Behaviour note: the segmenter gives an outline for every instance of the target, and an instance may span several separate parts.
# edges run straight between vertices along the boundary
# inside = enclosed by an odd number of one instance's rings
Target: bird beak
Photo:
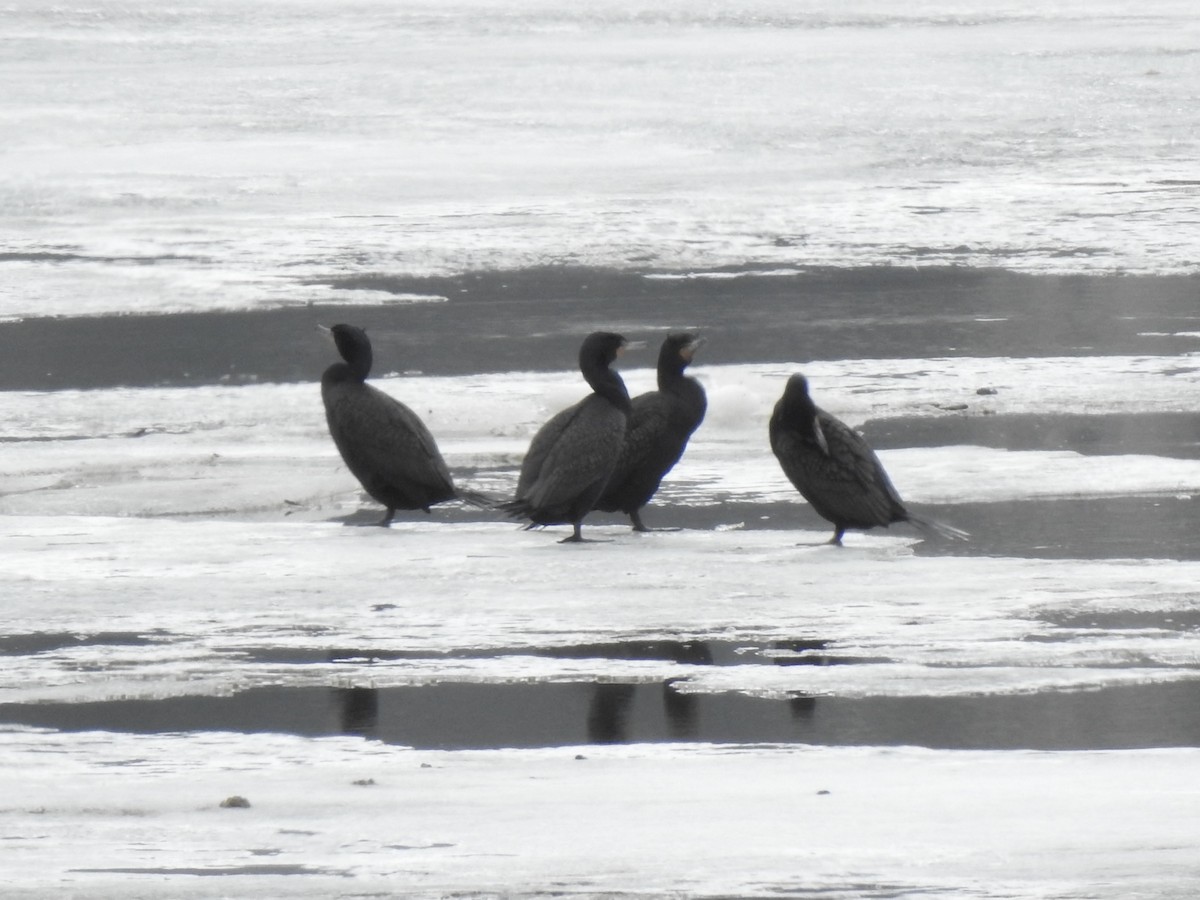
[[[707,343],[707,339],[703,337],[697,337],[684,347],[681,354],[686,361],[691,362],[697,350]]]
[[[646,341],[626,341],[618,350],[618,357],[628,351],[635,351],[643,349],[646,347]]]

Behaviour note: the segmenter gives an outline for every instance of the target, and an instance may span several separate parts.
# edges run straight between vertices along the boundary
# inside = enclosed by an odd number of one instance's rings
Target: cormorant
[[[608,367],[628,343],[622,335],[606,332],[594,332],[584,340],[579,353],[579,369],[594,392],[579,402],[553,416],[536,432],[521,466],[515,498],[500,507],[511,516],[530,519],[532,526],[570,523],[574,534],[561,542],[582,542],[581,522],[594,505],[610,476],[620,453],[631,405],[626,387],[620,375]]]
[[[431,505],[454,499],[459,495],[433,437],[418,416],[400,401],[364,382],[372,366],[372,348],[366,333],[359,327],[339,323],[328,330],[345,362],[330,365],[322,375],[321,390],[329,431],[345,463],[371,497],[387,508],[379,525],[388,527],[397,509],[429,511]]]
[[[803,375],[795,374],[790,377],[770,420],[769,432],[771,447],[788,478],[819,515],[833,523],[835,531],[830,543],[840,545],[845,529],[866,529],[898,522],[909,522],[927,532],[951,539],[966,540],[969,536],[966,532],[916,515],[908,510],[885,472],[879,459],[860,435],[844,423],[815,405],[809,395],[807,382]]]
[[[634,398],[621,455],[612,476],[596,504],[596,509],[610,512],[621,511],[629,515],[635,532],[650,531],[641,520],[640,511],[656,493],[663,478],[681,458],[690,437],[703,421],[707,405],[706,394],[699,382],[683,373],[704,340],[691,333],[670,333],[661,346],[657,367],[658,390],[644,393]]]

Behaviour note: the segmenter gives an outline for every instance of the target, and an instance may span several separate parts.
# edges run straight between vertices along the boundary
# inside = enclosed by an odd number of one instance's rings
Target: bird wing
[[[778,413],[771,421],[771,444],[785,474],[818,514],[832,522],[853,527],[869,527],[889,524],[903,515],[903,505],[876,455],[858,433],[834,417],[820,410],[813,426],[806,430],[795,423],[783,423]]]
[[[903,504],[876,454],[858,433],[841,421],[821,411],[817,420],[828,449],[823,464],[823,475],[810,501],[819,512],[823,508],[837,510],[833,520],[856,526],[885,525],[897,520],[899,513],[903,513]]]
[[[664,448],[664,442],[670,442],[672,407],[671,399],[655,391],[640,395],[632,400],[632,411],[629,418],[620,455],[610,480],[612,484],[621,483],[632,473],[648,463],[655,455],[674,456],[666,465],[667,469],[678,459],[683,450],[683,441],[676,447]],[[678,453],[671,452],[677,449]]]
[[[348,467],[370,489],[367,481],[386,484],[413,482],[437,490],[453,490],[453,483],[448,469],[432,435],[417,415],[408,407],[388,394],[369,385],[362,385],[355,395],[334,393],[326,407],[330,428]]]
[[[579,413],[584,402],[581,401],[553,415],[535,434],[522,462],[515,495],[517,499],[525,499],[532,485],[537,481],[548,456],[565,430]]]
[[[675,384],[668,393],[673,399],[672,410],[672,426],[680,431],[684,442],[697,430],[704,420],[707,409],[707,397],[704,388],[695,378],[685,377]]]
[[[607,481],[620,450],[624,435],[626,416],[602,397],[592,395],[567,411],[570,415],[559,414],[544,426],[543,431],[553,426],[553,433],[543,438],[541,431],[534,441],[541,456],[537,472],[517,494],[518,499],[525,500],[532,508],[550,511],[569,505],[581,495]]]

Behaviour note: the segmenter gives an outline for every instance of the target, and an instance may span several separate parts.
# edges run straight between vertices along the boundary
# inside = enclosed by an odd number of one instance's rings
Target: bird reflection
[[[801,694],[796,694],[789,698],[788,702],[788,706],[794,720],[807,720],[813,718],[816,712],[817,698],[812,696]]]
[[[341,733],[373,737],[377,729],[379,713],[379,703],[378,690],[373,688],[353,687],[351,688],[333,688],[333,697],[338,709]]]
[[[615,683],[594,684],[587,719],[587,734],[590,742],[600,744],[622,743],[628,741],[627,726],[629,708],[635,694],[635,685]]]
[[[698,699],[696,695],[681,692],[675,688],[675,684],[682,679],[669,679],[662,684],[662,693],[663,707],[667,717],[667,728],[671,737],[677,739],[690,739],[696,736],[698,724]]]

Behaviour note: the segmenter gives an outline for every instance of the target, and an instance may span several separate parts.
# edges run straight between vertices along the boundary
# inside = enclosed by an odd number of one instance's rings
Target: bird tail
[[[527,500],[521,499],[495,503],[493,508],[504,513],[513,519],[533,519],[536,513],[535,509]],[[538,521],[529,521],[522,526],[522,531],[539,530],[546,527],[546,523]]]
[[[943,539],[959,541],[970,541],[970,533],[936,520],[920,516],[910,513],[907,518],[909,522],[919,528],[928,535],[935,535]]]
[[[513,499],[515,500],[494,503],[492,508],[498,510],[515,519],[530,518],[532,514],[532,509],[526,500],[520,499]]]
[[[492,510],[498,508],[502,505],[499,500],[484,493],[469,489],[457,488],[456,495],[459,500],[475,508]]]

